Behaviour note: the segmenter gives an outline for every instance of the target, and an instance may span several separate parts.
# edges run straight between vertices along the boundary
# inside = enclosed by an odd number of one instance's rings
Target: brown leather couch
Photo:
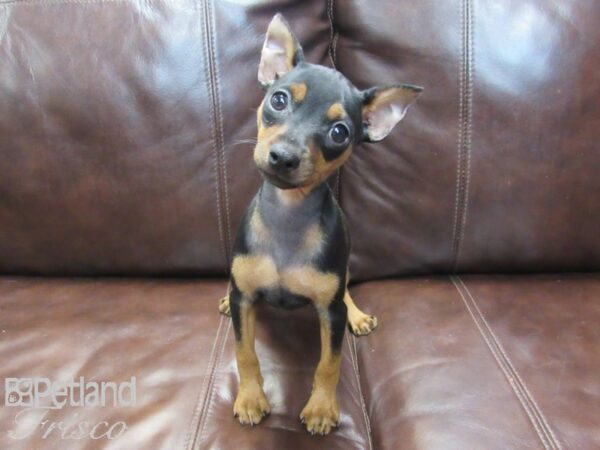
[[[600,182],[600,6],[597,0],[300,1],[106,0],[1,0],[0,5],[0,273],[0,375],[4,402],[0,411],[0,449],[594,449],[600,447],[600,275]],[[400,81],[423,85],[426,89],[395,133],[381,144],[361,146],[332,183],[349,220],[353,240],[352,293],[358,304],[381,319],[377,332],[365,338],[346,337],[339,393],[342,426],[328,437],[310,437],[297,418],[308,395],[319,348],[317,320],[309,308],[291,312],[262,308],[258,315],[257,347],[273,412],[261,426],[243,429],[231,415],[237,384],[230,320],[218,314],[217,301],[224,293],[233,237],[243,211],[260,182],[251,157],[256,108],[262,96],[255,80],[262,36],[274,11],[283,12],[302,42],[309,61],[335,66],[361,88]],[[13,405],[5,379],[29,377],[123,382],[136,378],[136,404],[38,409]]]

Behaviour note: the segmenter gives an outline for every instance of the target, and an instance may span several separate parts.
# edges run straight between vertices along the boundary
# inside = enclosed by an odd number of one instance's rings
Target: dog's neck
[[[311,189],[298,188],[294,189],[280,189],[268,182],[264,181],[259,192],[259,202],[258,207],[262,219],[268,227],[275,227],[281,229],[301,229],[315,223],[321,215],[325,201],[331,196],[331,192],[327,183],[323,183]]]

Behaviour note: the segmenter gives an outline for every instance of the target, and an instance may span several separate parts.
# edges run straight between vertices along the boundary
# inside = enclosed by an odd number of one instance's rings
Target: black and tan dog
[[[261,300],[287,309],[311,303],[316,308],[320,322],[321,354],[314,378],[312,393],[300,416],[310,433],[328,434],[338,423],[340,415],[336,395],[340,369],[340,353],[346,323],[356,335],[368,335],[377,325],[377,319],[362,312],[354,303],[347,289],[350,240],[344,217],[326,182],[327,178],[348,159],[354,147],[362,141],[371,142],[382,140],[401,119],[422,88],[405,85],[359,90],[337,71],[305,62],[301,47],[282,16],[278,14],[271,20],[262,51],[258,79],[266,90],[266,95],[257,112],[258,138],[254,153],[254,160],[265,180],[246,213],[236,238],[228,296],[221,300],[220,311],[232,317],[235,332],[237,361],[240,383],[233,411],[242,424],[258,424],[270,411],[254,346],[255,303]]]

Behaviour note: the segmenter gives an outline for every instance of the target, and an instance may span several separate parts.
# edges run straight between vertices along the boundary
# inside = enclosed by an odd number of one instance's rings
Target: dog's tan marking
[[[352,153],[353,149],[350,145],[339,157],[335,159],[327,162],[323,156],[323,153],[319,150],[316,157],[315,162],[315,170],[321,174],[321,179],[324,180],[330,175],[338,168],[346,162]]]
[[[355,304],[347,289],[344,296],[344,302],[347,307],[347,312],[348,322],[352,333],[358,336],[362,336],[367,335],[373,331],[378,325],[378,321],[377,317],[368,315],[361,311]]]
[[[289,88],[293,98],[294,102],[299,103],[303,101],[306,95],[307,91],[307,85],[304,83],[292,83]]]
[[[241,255],[234,258],[232,266],[232,275],[238,288],[242,294],[249,297],[253,296],[257,289],[269,287],[275,285],[278,280],[278,274],[276,266],[274,262],[270,257],[263,255]]]
[[[263,123],[262,119],[264,103],[264,98],[257,110],[257,129],[260,130],[262,126],[263,128]]]
[[[281,275],[281,285],[293,293],[309,298],[315,305],[319,309],[326,309],[334,297],[338,289],[340,281],[338,276],[333,273],[324,273],[311,266],[304,266],[292,267],[284,270]]]
[[[268,167],[268,157],[270,150],[272,144],[286,131],[287,127],[284,125],[277,125],[265,126],[262,119],[262,115],[264,100],[257,111],[257,126],[258,130],[257,137],[257,143],[254,150],[253,157],[256,164],[260,167]]]
[[[315,255],[320,249],[323,243],[324,238],[322,230],[320,224],[314,224],[309,227],[305,234],[302,249],[305,254],[311,255]]]
[[[326,114],[327,118],[331,120],[337,120],[346,117],[346,112],[341,103],[333,103],[329,108]]]
[[[313,144],[311,147],[311,152],[313,156],[313,174],[305,185],[311,190],[323,182],[337,169],[345,163],[352,153],[354,147],[350,146],[337,158],[330,161],[326,161],[320,148]]]
[[[252,213],[250,221],[250,230],[254,239],[259,242],[265,242],[269,240],[269,236],[270,234],[268,229],[265,225],[260,215],[258,204],[257,205]]]
[[[280,189],[276,192],[279,198],[284,205],[290,207],[296,206],[300,204],[312,190],[312,185],[307,187],[302,187],[282,190]]]
[[[262,116],[263,116],[264,100],[262,101],[257,111],[257,127],[258,131],[257,136],[258,141],[265,140],[272,140],[276,137],[280,135],[285,131],[285,127],[282,125],[274,125],[266,126],[263,121]]]
[[[336,397],[336,390],[339,379],[341,360],[341,355],[333,353],[331,349],[331,334],[330,323],[328,319],[320,315],[321,356],[315,373],[311,395],[306,405],[303,409],[300,415],[300,419],[305,423],[307,430],[311,433],[328,434],[333,428],[337,426],[340,418],[340,412]]]
[[[285,132],[287,127],[283,125],[273,125],[266,127],[261,121],[261,125],[258,129],[257,139],[259,143],[264,142],[269,144],[276,140],[276,139]]]
[[[236,358],[240,380],[238,393],[234,405],[234,415],[237,416],[241,424],[258,424],[266,414],[270,413],[270,407],[262,387],[263,383],[263,379],[254,347],[255,335],[254,329],[255,325],[255,308],[245,299],[240,302],[240,340],[236,342]]]

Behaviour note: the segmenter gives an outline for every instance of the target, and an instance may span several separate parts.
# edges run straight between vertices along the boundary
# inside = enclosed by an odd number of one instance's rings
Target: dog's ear
[[[376,142],[381,140],[386,137],[405,115],[409,107],[424,89],[420,87],[409,85],[396,85],[398,86],[376,87],[363,91],[363,106],[362,110],[363,128],[363,140],[366,142]]]
[[[274,16],[269,25],[262,49],[258,72],[258,81],[264,87],[271,85],[277,78],[288,72],[296,65],[304,59],[302,49],[286,21],[280,13]]]

